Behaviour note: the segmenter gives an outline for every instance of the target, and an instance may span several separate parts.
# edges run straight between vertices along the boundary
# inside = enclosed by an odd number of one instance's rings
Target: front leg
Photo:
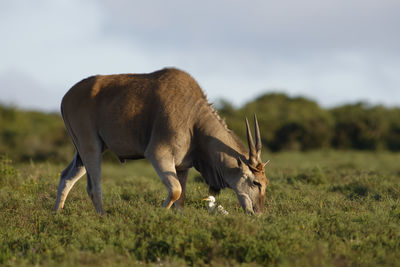
[[[168,190],[168,195],[166,199],[163,204],[163,207],[169,209],[175,201],[180,198],[182,192],[182,188],[175,169],[173,157],[172,156],[163,154],[164,155],[160,156],[155,153],[150,154],[148,153],[146,157],[151,163],[156,171],[158,175],[167,188]]]
[[[185,199],[186,199],[186,184],[189,171],[188,168],[187,170],[177,171],[177,175],[182,189],[181,195],[180,197],[174,204],[176,208],[183,211]]]

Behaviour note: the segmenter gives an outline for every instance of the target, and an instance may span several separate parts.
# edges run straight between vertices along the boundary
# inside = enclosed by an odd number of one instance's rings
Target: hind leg
[[[91,138],[86,138],[87,142],[78,144],[79,155],[81,156],[83,164],[85,165],[87,178],[87,185],[86,190],[89,196],[92,201],[97,213],[104,214],[103,205],[103,200],[101,186],[101,164],[102,154],[104,146],[97,134],[93,134]]]
[[[92,201],[95,208],[96,212],[100,214],[104,214],[102,199],[101,178],[101,170],[102,148],[101,140],[97,140],[91,144],[80,147],[80,153],[87,172],[87,192]]]
[[[85,168],[80,157],[78,153],[76,153],[74,158],[68,166],[61,174],[56,201],[54,208],[54,211],[58,211],[62,209],[69,192],[73,186],[86,172]]]
[[[105,213],[103,207],[102,197],[101,180],[101,170],[100,166],[94,166],[93,168],[89,167],[90,169],[91,170],[87,172],[87,192],[92,201],[95,208],[96,212],[102,215],[106,214]]]

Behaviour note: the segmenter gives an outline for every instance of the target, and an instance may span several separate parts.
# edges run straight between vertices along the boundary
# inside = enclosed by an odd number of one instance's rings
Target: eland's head
[[[249,149],[249,154],[248,159],[243,159],[239,157],[237,160],[238,166],[239,174],[235,180],[235,183],[232,187],[236,193],[240,204],[246,212],[257,214],[264,212],[265,206],[265,201],[266,197],[265,193],[268,182],[265,174],[264,167],[270,162],[268,161],[264,163],[261,159],[261,154],[262,146],[260,132],[256,116],[254,114],[255,126],[255,133],[256,143],[254,144],[248,121],[246,117],[246,123],[247,137]]]

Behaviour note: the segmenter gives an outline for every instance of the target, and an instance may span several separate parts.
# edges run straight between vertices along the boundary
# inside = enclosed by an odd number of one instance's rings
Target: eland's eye
[[[254,180],[253,183],[255,185],[259,187],[261,187],[261,183],[257,182],[259,181]]]

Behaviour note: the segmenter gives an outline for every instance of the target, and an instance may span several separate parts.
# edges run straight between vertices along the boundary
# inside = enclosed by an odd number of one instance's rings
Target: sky
[[[400,107],[400,0],[305,0],[299,1],[247,0],[205,0],[199,1],[177,0],[145,0],[0,0],[0,103],[14,105],[22,108],[49,111],[58,111],[62,97],[75,83],[91,75],[123,73],[145,73],[171,66],[187,71],[195,78],[206,93],[212,103],[224,98],[238,107],[262,94],[270,92],[282,92],[292,96],[303,96],[314,100],[324,107],[329,107],[362,101]]]

